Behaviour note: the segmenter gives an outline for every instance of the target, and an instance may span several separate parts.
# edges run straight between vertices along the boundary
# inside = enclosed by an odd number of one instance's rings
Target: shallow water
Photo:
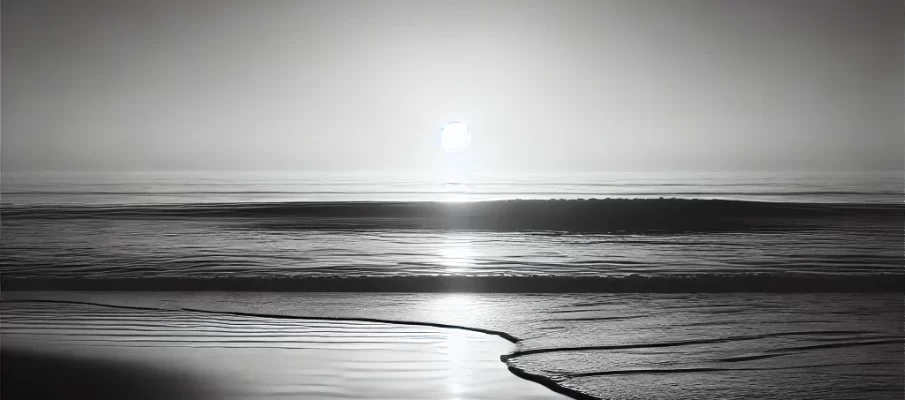
[[[186,308],[215,314],[199,314],[198,318],[221,318],[234,312],[273,316],[353,318],[454,325],[503,332],[518,339],[515,351],[505,360],[511,368],[548,379],[565,388],[600,398],[624,399],[641,398],[703,398],[900,399],[903,392],[903,303],[901,294],[721,294],[680,295],[626,294],[546,295],[488,294],[225,293],[97,292],[7,292],[3,294],[5,311],[29,305],[9,300],[36,299],[71,300],[177,310]]]

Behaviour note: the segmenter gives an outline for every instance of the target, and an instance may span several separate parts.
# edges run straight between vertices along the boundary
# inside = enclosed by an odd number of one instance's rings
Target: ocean
[[[480,177],[466,188],[412,178],[347,175],[231,174],[166,174],[6,176],[2,180],[3,236],[0,265],[5,278],[220,278],[280,278],[314,276],[384,276],[464,275],[521,276],[525,275],[596,276],[768,273],[845,275],[902,273],[901,176],[872,176],[785,175],[775,176],[687,174],[667,178],[651,174],[574,176]],[[604,220],[601,227],[579,224],[606,204],[572,212],[575,205],[540,204],[532,209],[519,209],[521,198],[653,198],[732,199],[747,209],[736,212],[705,203],[695,206],[693,221],[650,221],[651,226],[638,226],[668,203],[629,205],[627,221]],[[437,222],[437,210],[423,210],[420,202],[445,200],[511,200],[472,219],[475,223],[461,227]],[[799,218],[816,209],[843,205],[850,208],[843,217]],[[776,209],[752,210],[765,202],[781,207],[790,204],[811,204],[809,210],[789,214]],[[514,209],[516,225],[482,223]],[[748,211],[760,220],[733,226],[721,226]],[[556,213],[557,221],[541,221],[543,215]],[[468,216],[440,216],[463,221]]]
[[[631,198],[672,197],[787,202],[902,203],[903,181],[901,171],[850,173],[796,173],[788,172],[766,173],[697,172],[673,173],[637,172],[540,174],[524,173],[475,174],[467,176],[430,173],[384,173],[362,172],[330,173],[272,172],[218,172],[172,171],[168,172],[103,173],[82,172],[74,173],[33,172],[4,173],[2,181],[2,201],[4,205],[67,204],[155,204],[322,201],[466,201],[514,199]]]
[[[94,346],[136,344],[170,347],[206,341],[217,347],[257,347],[259,331],[219,332],[226,317],[271,324],[274,318],[316,331],[316,323],[303,318],[442,326],[501,336],[515,344],[501,359],[511,372],[570,396],[596,398],[901,398],[902,384],[903,182],[901,174],[634,174],[500,175],[450,179],[424,175],[248,173],[171,173],[117,174],[3,174],[2,184],[2,236],[0,240],[4,340],[66,341],[66,333],[82,332],[77,344]],[[281,379],[282,392],[252,391],[246,398],[311,393],[313,382]],[[133,314],[101,311],[109,307],[143,307],[161,326],[148,330]],[[156,312],[207,327],[196,335],[176,330]],[[288,335],[273,339],[285,348],[297,340]],[[119,329],[103,330],[91,318],[116,324]],[[382,338],[393,337],[396,328],[376,327]],[[487,390],[470,398],[483,398],[497,383],[476,385]],[[431,332],[433,340],[449,343],[445,332]],[[430,397],[469,398],[447,391]],[[356,338],[358,327],[339,327]]]

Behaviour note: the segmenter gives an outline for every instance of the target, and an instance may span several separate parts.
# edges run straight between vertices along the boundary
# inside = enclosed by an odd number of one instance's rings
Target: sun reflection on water
[[[477,384],[482,378],[473,374],[474,369],[470,367],[470,363],[483,355],[474,353],[477,349],[470,345],[471,341],[480,340],[474,332],[456,329],[450,329],[447,333],[445,346],[447,369],[447,389],[450,399],[468,398],[469,389]],[[461,293],[450,293],[431,298],[426,305],[431,315],[431,320],[455,320],[467,323],[467,318],[474,315],[478,304],[473,295]]]
[[[475,265],[475,251],[468,236],[458,236],[456,237],[451,237],[444,240],[437,249],[437,254],[439,258],[439,264],[444,267],[445,272],[452,274],[463,274],[472,271]]]
[[[465,388],[471,384],[471,378],[468,373],[469,369],[466,365],[470,356],[468,354],[469,348],[464,331],[456,330],[450,330],[447,336],[447,341],[446,345],[448,365],[448,389],[450,394],[456,399],[465,392]]]
[[[482,302],[471,293],[449,293],[439,294],[440,293],[431,296],[429,300],[424,303],[424,319],[432,321],[454,321],[463,326],[469,326],[477,319],[483,319],[485,310],[482,306]]]

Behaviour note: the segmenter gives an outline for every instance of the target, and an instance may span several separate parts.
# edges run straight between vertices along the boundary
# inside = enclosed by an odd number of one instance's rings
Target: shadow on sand
[[[110,399],[154,400],[171,399],[190,399],[194,400],[208,398],[202,395],[201,382],[195,377],[187,375],[184,371],[172,370],[130,362],[94,357],[55,354],[5,346],[0,349],[0,397],[6,400],[31,399],[66,399],[79,398],[103,400]]]

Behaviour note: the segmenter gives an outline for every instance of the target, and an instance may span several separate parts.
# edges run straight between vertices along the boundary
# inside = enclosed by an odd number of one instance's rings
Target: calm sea
[[[516,174],[482,175],[451,178],[428,174],[318,173],[262,172],[159,172],[155,173],[4,173],[0,185],[3,205],[68,204],[135,204],[288,201],[458,201],[503,199],[598,198],[614,197],[631,198],[665,197],[726,199],[788,202],[902,203],[904,177],[900,172],[831,174],[827,173],[660,173]]]
[[[206,204],[217,210],[229,210],[247,203],[280,202],[471,200],[545,198],[667,197],[732,199],[763,202],[872,204],[901,205],[904,184],[901,174],[759,174],[626,174],[475,176],[455,185],[425,176],[386,176],[355,174],[223,173],[139,173],[133,174],[4,174],[2,181],[3,227],[0,267],[5,278],[283,277],[337,275],[401,276],[420,275],[573,275],[791,273],[836,274],[902,273],[902,218],[854,223],[843,219],[840,224],[753,232],[742,230],[660,233],[577,233],[522,230],[410,229],[377,223],[353,229],[325,225],[293,228],[278,224],[259,224],[252,218],[225,218],[194,215],[160,217],[152,211],[157,207],[179,207]],[[76,207],[103,207],[88,214],[58,213]],[[142,214],[123,216],[119,209],[142,206]],[[280,222],[293,222],[295,217],[287,214]]]

